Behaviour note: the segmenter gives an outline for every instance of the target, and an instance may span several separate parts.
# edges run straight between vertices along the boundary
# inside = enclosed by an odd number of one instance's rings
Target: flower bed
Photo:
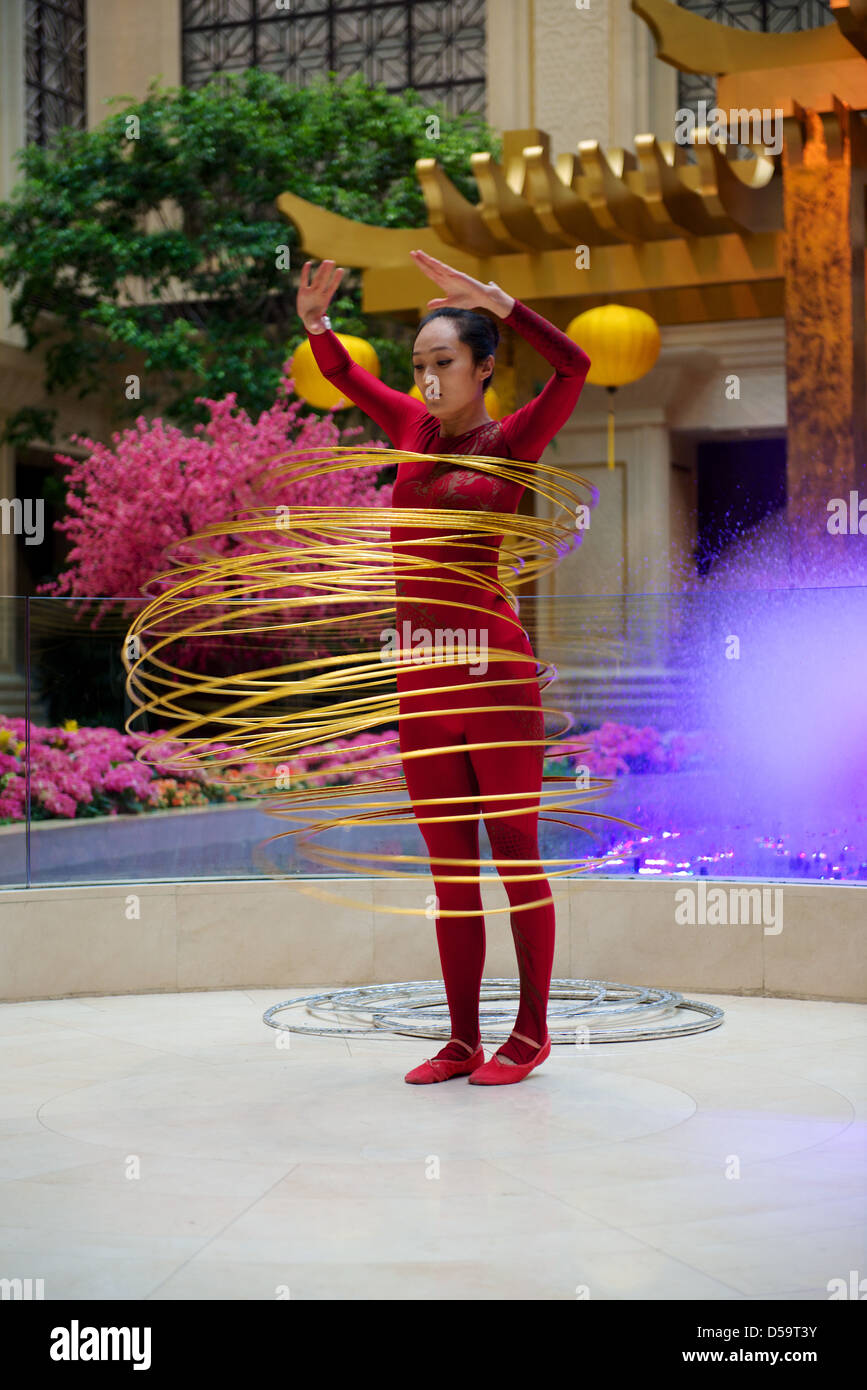
[[[40,727],[31,723],[31,819],[70,819],[142,813],[153,810],[260,799],[263,784],[280,787],[287,763],[250,761],[233,768],[220,765],[234,752],[228,744],[215,743],[199,768],[180,773],[169,765],[143,763],[135,758],[137,751],[152,741],[153,736],[129,735],[107,727],[79,728],[74,720],[59,727]],[[392,768],[356,769],[353,765],[364,761],[368,745],[386,740],[386,748],[375,750],[378,755],[397,748],[397,733],[391,730],[383,734],[364,734],[352,739],[337,739],[312,751],[291,756],[290,790],[373,781],[387,774]],[[25,720],[0,717],[0,825],[26,819]],[[165,746],[166,756],[183,745],[169,741]]]
[[[580,766],[586,767],[591,776],[611,777],[626,774],[644,774],[693,770],[700,764],[707,745],[707,735],[702,732],[661,734],[651,726],[639,727],[607,721],[598,729],[573,736],[570,742],[552,745],[545,756],[555,760],[547,769],[551,772],[571,774]],[[558,759],[557,754],[566,755]]]
[[[289,762],[249,761],[235,768],[221,765],[234,754],[230,744],[214,743],[199,767],[180,774],[169,765],[142,763],[135,756],[154,736],[124,734],[107,727],[79,728],[74,720],[59,727],[31,726],[31,816],[32,820],[86,818],[259,799],[264,785],[294,790],[364,783],[400,773],[397,734],[394,730],[334,740],[311,751],[294,754]],[[599,729],[575,736],[571,744],[557,743],[548,750],[546,772],[571,775],[582,765],[594,776],[693,770],[707,738],[701,734],[660,734],[657,730],[607,722]],[[25,720],[0,717],[0,824],[22,821],[26,818]],[[395,762],[369,770],[363,767],[369,745],[384,743],[373,755],[394,752]],[[165,747],[168,756],[184,745],[168,740]]]

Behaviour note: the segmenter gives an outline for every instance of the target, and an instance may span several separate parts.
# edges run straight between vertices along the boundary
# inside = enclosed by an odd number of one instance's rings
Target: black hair
[[[501,334],[495,321],[480,313],[466,309],[449,306],[444,306],[433,310],[422,319],[416,331],[416,336],[426,324],[437,317],[447,317],[455,320],[459,339],[470,347],[474,363],[478,365],[490,355],[495,354]],[[485,391],[492,385],[494,369],[484,381]]]

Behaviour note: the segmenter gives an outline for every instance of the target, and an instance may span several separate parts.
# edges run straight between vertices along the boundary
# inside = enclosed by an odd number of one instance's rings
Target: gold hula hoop
[[[360,801],[357,786],[292,788],[282,758],[395,722],[430,716],[432,710],[407,708],[412,702],[443,691],[479,690],[479,681],[430,685],[397,695],[395,667],[410,663],[415,671],[473,665],[451,643],[425,643],[422,654],[399,647],[394,663],[382,654],[383,621],[396,615],[396,580],[423,574],[426,585],[461,582],[479,588],[480,604],[459,604],[467,612],[491,616],[484,594],[499,594],[514,608],[514,590],[550,571],[580,540],[575,519],[583,502],[576,488],[597,492],[586,479],[555,466],[474,455],[437,455],[367,447],[336,446],[279,455],[263,464],[254,486],[269,501],[171,544],[193,554],[149,582],[169,584],[135,617],[123,641],[127,693],[141,713],[159,717],[170,730],[138,751],[139,760],[186,769],[199,767],[217,739],[192,736],[205,725],[225,727],[223,765],[278,762],[277,770],[244,778],[247,785],[260,784],[267,812],[299,827],[273,835],[255,849],[294,835],[305,858],[336,871],[419,881],[419,874],[394,868],[399,864],[449,865],[475,872],[449,876],[450,881],[476,883],[487,861],[342,850],[312,842],[329,831],[419,823],[408,801]],[[417,459],[490,474],[531,489],[554,505],[551,519],[516,513],[430,508],[287,506],[274,500],[283,486],[355,467],[383,467]],[[230,675],[198,675],[159,656],[174,644],[234,633],[289,633],[296,646],[344,635],[348,627],[362,649],[310,657]],[[611,789],[613,778],[581,778],[548,774],[538,792],[485,794],[485,803],[531,800],[544,820],[595,833],[562,817]],[[393,768],[409,759],[455,751],[560,744],[574,721],[568,713],[542,704],[540,713],[565,718],[565,727],[552,737],[437,746],[354,760],[353,773]],[[410,546],[435,543],[438,551],[472,548],[473,538],[502,536],[495,583],[471,565],[443,560],[431,574],[431,562],[407,552]],[[604,857],[505,861],[533,872],[492,875],[505,883],[585,873],[607,861]],[[451,795],[416,800],[417,807],[450,805],[449,815],[423,815],[424,822],[479,820],[478,806],[457,817],[452,809],[462,798]],[[539,681],[542,692],[557,678],[554,666],[534,660],[532,674],[486,682],[487,688]],[[380,797],[407,789],[402,773],[366,782],[366,793]],[[256,553],[226,554],[220,543],[245,534],[260,537]],[[528,705],[497,703],[436,711],[442,714],[527,710]],[[370,906],[301,883],[300,890],[350,907]],[[530,664],[514,649],[492,648],[487,661]],[[392,541],[391,528],[423,529],[424,537]],[[485,812],[485,820],[524,813],[526,805]],[[638,829],[631,821],[586,810],[581,814]],[[549,895],[530,903],[488,911],[514,912],[552,901]],[[400,915],[430,915],[428,908],[384,909]],[[426,597],[425,604],[456,607],[448,598]],[[322,611],[355,604],[365,607],[338,615]],[[334,815],[335,803],[352,799],[348,813]],[[437,917],[479,915],[437,908]],[[203,711],[201,701],[216,698],[229,702]],[[391,746],[386,739],[366,745],[369,753]],[[379,646],[364,646],[379,622]],[[477,546],[490,565],[492,550]],[[205,615],[190,623],[190,615],[204,608]],[[267,595],[290,587],[300,593]],[[277,876],[293,876],[268,863]],[[562,783],[574,784],[564,798]],[[276,621],[289,609],[290,621]]]

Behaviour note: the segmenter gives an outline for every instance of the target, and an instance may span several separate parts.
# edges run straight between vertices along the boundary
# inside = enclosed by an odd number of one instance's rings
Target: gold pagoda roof
[[[521,300],[585,296],[602,302],[614,293],[626,304],[630,292],[645,293],[673,288],[698,292],[715,284],[732,286],[782,280],[782,211],[780,158],[757,149],[754,158],[733,158],[724,144],[696,146],[696,164],[688,163],[684,146],[648,134],[635,137],[635,151],[603,148],[596,140],[581,141],[576,151],[551,160],[547,133],[537,129],[505,132],[502,164],[486,151],[472,154],[470,162],[480,195],[477,206],[466,200],[433,158],[420,159],[415,164],[429,219],[426,228],[383,228],[352,221],[285,191],[276,205],[298,229],[305,256],[333,259],[363,271],[363,307],[366,312],[416,312],[424,303],[426,284],[408,254],[417,247],[480,279],[506,283]],[[577,269],[576,247],[589,247],[589,266]],[[721,304],[707,307],[718,317]]]
[[[730,99],[760,89],[764,108],[782,102],[783,148],[779,154],[739,132],[737,146],[715,139],[686,145],[648,133],[636,134],[632,150],[581,139],[575,150],[552,157],[548,133],[536,128],[505,131],[501,163],[484,150],[469,157],[479,202],[469,203],[433,157],[418,159],[415,167],[426,207],[425,228],[383,228],[352,221],[284,191],[276,204],[299,231],[304,256],[337,261],[362,271],[362,305],[365,312],[415,315],[427,302],[429,286],[408,255],[417,247],[484,281],[495,280],[523,301],[577,300],[581,309],[616,299],[652,312],[660,323],[781,315],[785,274],[783,174],[786,158],[799,160],[818,129],[823,159],[838,158],[843,150],[858,163],[867,163],[867,128],[855,109],[822,85],[829,81],[859,94],[866,77],[867,0],[832,1],[837,24],[790,34],[750,33],[708,21],[664,0],[632,0],[632,8],[650,25],[661,59],[687,71],[706,72],[708,48],[715,54],[719,104],[724,82]],[[820,92],[816,108],[803,106],[797,92],[813,101]]]

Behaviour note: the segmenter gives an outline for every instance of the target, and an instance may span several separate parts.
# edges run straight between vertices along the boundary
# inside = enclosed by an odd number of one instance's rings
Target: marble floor
[[[867,1007],[851,1004],[701,995],[727,1012],[720,1029],[672,1040],[556,1048],[540,1070],[512,1087],[483,1088],[459,1079],[432,1086],[407,1086],[403,1074],[439,1045],[409,1040],[354,1040],[280,1034],[261,1023],[264,1008],[310,989],[290,991],[248,990],[39,1001],[0,1006],[0,1278],[43,1279],[45,1299],[387,1299],[824,1300],[831,1280],[867,1275],[865,1148],[867,1117]]]

